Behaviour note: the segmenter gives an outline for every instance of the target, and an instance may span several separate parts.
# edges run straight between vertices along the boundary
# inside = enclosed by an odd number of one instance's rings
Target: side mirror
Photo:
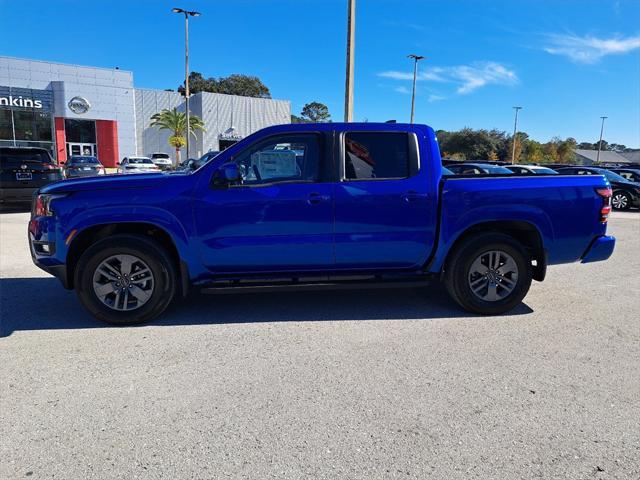
[[[230,185],[234,185],[242,183],[242,176],[239,168],[237,164],[233,163],[226,163],[221,166],[214,174],[213,179],[213,185],[220,188],[228,187]]]

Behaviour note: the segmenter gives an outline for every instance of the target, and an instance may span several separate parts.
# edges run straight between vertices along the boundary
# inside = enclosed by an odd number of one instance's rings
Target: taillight
[[[611,204],[612,190],[609,186],[605,188],[597,188],[596,190],[597,194],[601,197],[603,204],[600,211],[600,221],[602,224],[606,224],[612,209]]]
[[[38,217],[48,216],[52,216],[55,214],[51,208],[51,201],[55,199],[63,197],[67,195],[61,194],[37,194],[33,206],[33,216]]]

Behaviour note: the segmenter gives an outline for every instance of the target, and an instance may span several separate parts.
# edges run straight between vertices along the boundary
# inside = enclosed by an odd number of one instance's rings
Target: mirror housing
[[[219,188],[224,188],[233,185],[241,184],[242,180],[242,176],[239,168],[237,164],[233,163],[226,163],[221,166],[214,174],[212,181],[213,185]]]

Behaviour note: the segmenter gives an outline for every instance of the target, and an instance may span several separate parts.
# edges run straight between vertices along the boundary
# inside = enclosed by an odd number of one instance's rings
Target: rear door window
[[[408,134],[401,132],[349,132],[344,135],[344,180],[396,179],[409,178],[411,170],[409,139]]]

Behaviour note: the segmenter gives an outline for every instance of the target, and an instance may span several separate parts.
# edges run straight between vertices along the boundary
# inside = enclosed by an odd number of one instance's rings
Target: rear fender
[[[481,228],[482,224],[496,222],[525,222],[535,229],[539,233],[543,251],[547,251],[554,242],[554,233],[551,219],[543,210],[530,205],[515,205],[501,205],[498,213],[495,206],[482,206],[468,210],[461,214],[457,212],[443,212],[441,219],[441,225],[436,252],[428,268],[429,272],[437,273],[442,270],[448,254],[458,239],[472,228]],[[493,229],[490,225],[486,225],[488,231]]]

